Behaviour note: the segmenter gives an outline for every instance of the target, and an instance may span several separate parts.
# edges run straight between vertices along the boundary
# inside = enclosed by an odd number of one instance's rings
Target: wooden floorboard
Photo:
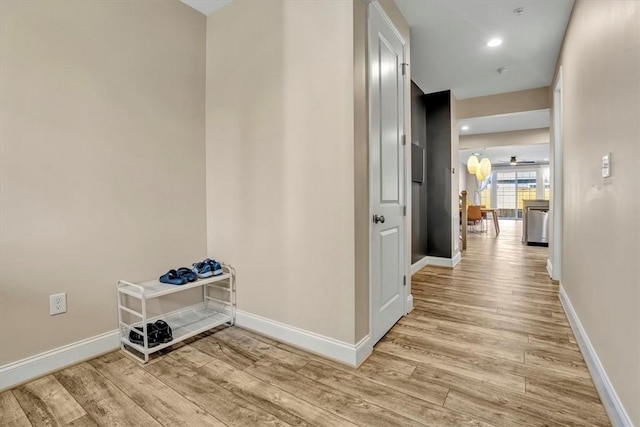
[[[468,249],[456,269],[426,267],[411,277],[415,309],[399,321],[376,346],[372,355],[357,370],[241,328],[223,328],[195,337],[158,356],[145,367],[117,351],[42,378],[0,394],[0,426],[257,426],[606,426],[610,425],[558,298],[558,285],[549,279],[546,270],[547,248],[523,246],[519,240],[520,222],[502,221],[500,237],[490,233],[469,235]]]

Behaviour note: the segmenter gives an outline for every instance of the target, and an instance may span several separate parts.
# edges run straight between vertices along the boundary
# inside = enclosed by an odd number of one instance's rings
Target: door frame
[[[410,259],[411,247],[411,199],[407,197],[411,182],[411,177],[409,165],[411,165],[411,151],[407,147],[411,140],[410,127],[407,123],[410,118],[410,106],[406,104],[411,100],[407,96],[407,88],[410,83],[410,75],[409,68],[407,65],[406,72],[403,76],[402,92],[403,124],[403,132],[405,136],[404,155],[405,168],[404,166],[405,182],[403,193],[404,205],[407,213],[403,217],[405,234],[404,239],[404,250],[402,256],[403,269],[406,282],[403,294],[404,315],[408,314],[413,308],[413,300],[411,296],[411,277],[410,273],[411,267]],[[374,0],[369,3],[367,9],[367,58],[366,62],[367,76],[367,83],[368,135],[368,151],[371,152],[371,130],[374,124],[371,113],[372,87],[370,76],[371,65],[368,50],[371,43],[371,21],[370,16],[372,8],[376,9],[402,43],[403,47],[403,62],[407,63],[407,42],[378,1]],[[367,219],[369,224],[369,336],[373,337],[373,319],[374,315],[372,277],[373,272],[371,239],[373,228],[373,223],[371,219],[374,213],[374,208],[372,202],[373,186],[371,162],[371,154],[368,159],[369,178],[369,214]]]
[[[564,198],[563,191],[563,70],[560,65],[553,88],[553,110],[552,125],[553,151],[552,164],[550,169],[551,185],[550,207],[552,218],[552,235],[551,244],[552,254],[551,259],[547,259],[547,269],[550,276],[553,280],[561,281],[562,273],[563,208],[563,202]]]

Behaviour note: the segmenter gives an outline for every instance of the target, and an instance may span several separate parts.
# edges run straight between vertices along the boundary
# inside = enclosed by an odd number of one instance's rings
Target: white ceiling
[[[468,135],[524,130],[531,129],[548,128],[550,125],[550,112],[548,108],[541,110],[537,110],[497,115],[462,119],[458,121],[459,133],[461,136]],[[463,126],[469,126],[469,130],[463,130]]]
[[[534,145],[523,145],[503,146],[491,147],[480,149],[467,149],[459,151],[459,158],[460,162],[465,164],[470,156],[475,153],[479,153],[481,157],[488,157],[494,165],[501,163],[501,162],[508,163],[511,156],[516,156],[517,160],[535,161],[541,163],[549,162],[549,144],[536,144]]]
[[[394,0],[411,26],[411,78],[427,93],[451,89],[458,99],[462,99],[541,87],[550,85],[558,55],[572,8],[574,0],[468,0],[464,1],[444,0]],[[493,37],[503,38],[503,44],[495,48],[486,47],[486,42]],[[508,73],[500,74],[496,70],[503,66],[509,67]],[[513,13],[517,7],[524,7],[524,12],[520,15]]]
[[[207,16],[213,12],[232,2],[232,0],[179,0],[182,2],[192,7]]]

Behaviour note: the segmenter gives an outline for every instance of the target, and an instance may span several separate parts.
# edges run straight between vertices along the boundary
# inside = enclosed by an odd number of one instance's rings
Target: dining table
[[[500,229],[499,225],[497,209],[491,208],[481,207],[481,211],[484,217],[486,217],[486,214],[491,213],[492,218],[496,235],[496,236],[500,234]]]

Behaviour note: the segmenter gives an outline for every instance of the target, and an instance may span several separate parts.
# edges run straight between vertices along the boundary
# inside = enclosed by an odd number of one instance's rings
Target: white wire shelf
[[[194,288],[205,285],[215,285],[216,283],[232,278],[228,272],[217,276],[201,279],[182,285],[174,285],[162,283],[158,280],[152,280],[136,284],[124,281],[119,281],[118,288],[119,292],[138,298],[145,299],[151,299]]]
[[[141,345],[133,343],[129,340],[129,336],[128,332],[120,338],[123,343],[131,347],[143,354],[150,354],[171,346],[181,341],[221,325],[232,322],[232,318],[230,315],[217,311],[211,307],[204,306],[203,304],[197,304],[176,312],[147,320],[152,323],[156,320],[161,318],[167,322],[172,328],[173,341],[146,349]],[[133,326],[142,326],[140,323]],[[138,332],[142,337],[142,331]]]
[[[233,325],[235,321],[236,296],[235,291],[235,270],[230,265],[222,264],[223,274],[180,285],[173,285],[162,283],[158,280],[151,280],[139,283],[133,283],[121,280],[117,284],[118,318],[120,334],[121,349],[145,363],[149,361],[150,354],[174,345],[183,340],[224,324]],[[149,300],[196,288],[202,288],[202,297],[201,302],[169,313],[164,313],[154,317],[148,317],[147,304]],[[142,344],[133,343],[129,339],[129,335],[132,329],[148,323],[152,323],[160,319],[164,320],[172,329],[172,341],[152,347],[147,348]],[[213,289],[227,292],[210,294]],[[131,298],[139,300],[137,305]],[[141,336],[144,332],[138,331]]]

